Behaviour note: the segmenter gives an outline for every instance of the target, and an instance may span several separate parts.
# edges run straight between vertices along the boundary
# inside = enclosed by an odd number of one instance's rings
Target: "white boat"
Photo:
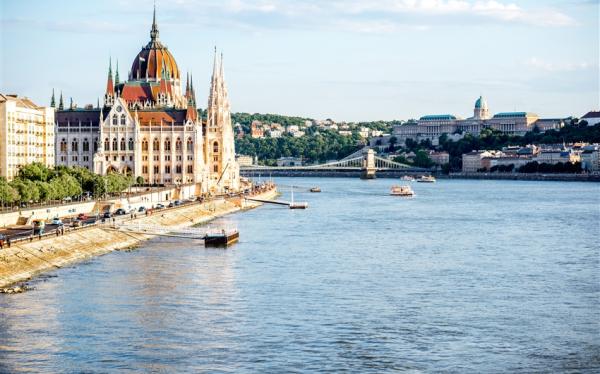
[[[390,195],[394,196],[411,197],[415,195],[414,191],[412,190],[410,186],[406,185],[403,185],[399,186],[395,185],[391,187]]]
[[[400,180],[405,181],[411,181],[409,182],[415,181],[415,178],[413,176],[409,175],[405,175],[401,177]]]
[[[417,178],[417,182],[424,183],[435,183],[436,181],[435,177],[434,177],[430,175],[426,176],[425,174],[418,179]]]

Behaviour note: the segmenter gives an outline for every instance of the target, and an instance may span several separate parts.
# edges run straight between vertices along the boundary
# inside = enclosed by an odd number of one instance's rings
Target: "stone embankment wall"
[[[454,173],[447,175],[425,171],[420,171],[386,170],[386,171],[376,171],[376,178],[399,178],[405,175],[409,175],[418,176],[428,174],[432,174],[439,178],[456,179],[487,179],[510,180],[556,181],[585,181],[600,182],[600,174],[538,174],[508,173],[504,174],[498,173],[473,173],[469,174],[459,173]],[[241,171],[241,175],[255,178],[259,175],[264,178],[275,177],[339,177],[360,178],[361,171],[353,171],[343,170],[339,171],[327,170],[285,170],[261,171]]]
[[[99,225],[70,232],[62,236],[45,238],[41,240],[37,240],[14,243],[10,248],[4,247],[0,252],[0,288],[6,287],[17,282],[25,281],[38,274],[60,268],[86,259],[113,251],[134,248],[144,241],[150,239],[153,235],[130,233],[123,232],[112,229],[109,224]],[[147,224],[155,224],[173,227],[189,226],[204,223],[221,216],[245,209],[251,209],[262,204],[246,201],[239,197],[230,199],[216,199],[201,204],[197,203],[160,211],[148,216],[142,216],[132,221]],[[256,196],[264,199],[271,199],[276,197],[277,191],[273,189]]]

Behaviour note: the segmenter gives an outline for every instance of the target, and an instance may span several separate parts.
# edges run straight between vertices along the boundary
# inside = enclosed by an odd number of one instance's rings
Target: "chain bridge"
[[[370,179],[375,178],[376,172],[395,171],[410,173],[428,172],[428,169],[420,168],[396,162],[377,156],[375,151],[368,146],[353,153],[338,161],[333,161],[321,164],[300,166],[268,166],[254,165],[241,167],[242,174],[251,175],[257,173],[286,172],[296,172],[304,174],[309,174],[312,172],[360,172],[363,179]]]

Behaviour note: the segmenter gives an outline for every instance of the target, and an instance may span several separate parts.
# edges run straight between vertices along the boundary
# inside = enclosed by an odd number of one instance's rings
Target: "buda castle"
[[[55,148],[57,165],[80,166],[102,175],[113,172],[123,173],[143,178],[145,183],[156,184],[200,184],[202,192],[225,192],[238,190],[240,185],[239,167],[235,160],[234,139],[230,113],[230,105],[224,77],[223,58],[215,53],[212,76],[205,119],[199,115],[193,79],[188,73],[185,78],[185,90],[183,90],[183,78],[174,57],[165,45],[161,42],[154,9],[150,40],[134,58],[126,81],[121,82],[117,63],[115,75],[109,62],[107,82],[102,104],[80,108],[75,107],[72,102],[66,107],[61,92],[58,105],[52,92],[51,106],[56,108],[55,119]]]

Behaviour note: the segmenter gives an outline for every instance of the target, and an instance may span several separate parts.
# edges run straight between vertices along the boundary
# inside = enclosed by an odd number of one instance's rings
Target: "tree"
[[[44,164],[38,162],[34,162],[27,165],[22,166],[19,170],[18,177],[24,180],[37,181],[46,182],[51,172]]]
[[[11,187],[17,191],[19,196],[18,201],[23,202],[32,202],[39,201],[40,197],[38,188],[34,182],[30,180],[23,180],[18,178],[10,182]]]
[[[19,200],[19,196],[18,191],[11,186],[4,177],[0,177],[0,204],[3,205],[10,204],[14,202]]]
[[[421,149],[417,151],[414,161],[414,165],[418,167],[429,168],[433,166],[434,162],[430,159],[428,154],[427,151]]]
[[[136,184],[140,185],[144,184],[144,178],[142,176],[138,176],[137,178],[136,176]]]

